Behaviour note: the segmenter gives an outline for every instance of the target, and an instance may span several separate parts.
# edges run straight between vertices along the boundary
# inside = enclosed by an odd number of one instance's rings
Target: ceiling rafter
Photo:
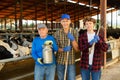
[[[22,19],[31,19],[35,20],[33,19],[43,20],[48,19],[46,20],[54,21],[52,20],[56,21],[60,19],[60,15],[66,12],[67,13],[71,15],[71,19],[74,21],[80,19],[84,18],[82,17],[85,16],[89,16],[89,14],[91,11],[91,15],[97,15],[95,14],[99,12],[100,2],[100,0],[91,0],[92,1],[91,6],[92,6],[90,11],[90,7],[89,4],[90,6],[90,0],[72,0],[72,1],[76,1],[76,3],[64,2],[63,0],[62,2],[54,3],[54,0],[48,0],[48,1],[47,18],[46,17],[46,0],[22,0],[24,2],[22,2],[23,7],[22,12]],[[0,14],[0,18],[15,18],[15,14],[16,16],[16,18],[19,19],[21,14],[20,13],[20,2],[21,0],[1,0],[0,11],[1,11]],[[115,7],[116,9],[120,9],[120,0],[107,0],[107,8]],[[83,4],[86,4],[84,5],[80,5],[78,4],[79,2]],[[97,9],[93,7],[98,7],[98,9]],[[16,7],[16,13],[15,10],[15,5]]]

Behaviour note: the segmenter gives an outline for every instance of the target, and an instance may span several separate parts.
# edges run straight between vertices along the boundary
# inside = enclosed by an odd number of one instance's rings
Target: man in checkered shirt
[[[61,19],[62,30],[61,28],[60,30],[55,32],[54,37],[55,37],[58,44],[59,50],[58,48],[57,59],[57,70],[58,80],[64,80],[64,75],[66,60],[67,56],[67,52],[69,52],[68,61],[67,75],[67,79],[70,80],[75,80],[75,72],[76,74],[75,67],[75,52],[73,51],[78,51],[79,49],[78,50],[78,45],[75,39],[77,39],[73,36],[79,37],[76,35],[78,34],[77,30],[70,28],[70,22],[71,24],[70,16],[67,14],[62,14]],[[70,39],[70,43],[69,45],[69,41]]]

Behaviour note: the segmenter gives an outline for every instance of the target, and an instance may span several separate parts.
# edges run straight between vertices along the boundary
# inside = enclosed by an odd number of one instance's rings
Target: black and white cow
[[[8,40],[8,44],[9,44],[11,48],[18,52],[19,52],[19,56],[24,56],[29,55],[31,50],[30,50],[29,46],[32,44],[24,39],[25,38],[22,39],[14,37],[11,37],[9,41]]]
[[[19,57],[17,56],[18,52],[11,48],[8,44],[9,43],[6,43],[1,40],[0,39],[0,44],[2,48],[3,50],[4,50],[6,51],[4,52],[9,51],[8,54],[10,52],[13,56],[14,57]],[[3,48],[4,47],[7,49],[3,49]],[[4,55],[5,55],[5,54],[4,53]],[[6,58],[7,58],[7,57],[6,56]],[[3,46],[3,47],[2,47],[2,46]]]
[[[11,54],[11,52],[6,49],[3,45],[0,45],[0,61],[2,59],[13,58],[13,54]]]
[[[1,52],[0,53],[0,55],[2,56],[0,56],[2,60],[3,57],[3,59],[7,58],[11,57],[9,58],[14,57],[12,58],[17,57],[23,56],[30,55],[31,51],[31,42],[28,42],[25,38],[21,39],[16,37],[10,37],[10,38],[6,40],[4,39],[5,40],[0,40],[0,45],[1,49],[4,49],[0,51],[3,51]],[[5,53],[3,54],[1,54],[1,53]],[[11,56],[12,55],[14,56]]]

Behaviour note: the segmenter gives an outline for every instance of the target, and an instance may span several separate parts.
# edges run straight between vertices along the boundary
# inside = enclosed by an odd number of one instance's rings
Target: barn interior
[[[95,16],[96,20],[97,18],[97,23],[102,23],[101,25],[106,29],[105,32],[106,38],[109,40],[113,39],[114,38],[119,39],[120,35],[120,22],[118,18],[119,18],[120,14],[120,0],[1,0],[0,5],[0,38],[6,38],[7,40],[12,36],[18,36],[21,38],[26,37],[24,38],[29,38],[30,42],[32,42],[32,38],[33,38],[38,35],[37,28],[37,24],[40,23],[44,23],[48,26],[49,30],[49,34],[51,34],[51,35],[57,30],[61,28],[60,22],[60,18],[61,14],[66,13],[70,15],[72,22],[71,26],[75,28],[75,29],[79,29],[79,30],[84,28],[82,20],[87,17],[91,17]],[[27,56],[15,58],[14,59],[12,58],[8,59],[0,60],[1,71],[0,74],[2,74],[3,78],[0,77],[1,80],[7,79],[5,76],[7,71],[12,72],[12,70],[22,69],[24,68],[21,68],[22,63],[21,62],[28,64],[29,65],[24,65],[23,67],[31,66],[30,71],[32,71],[34,66],[29,63],[32,62],[32,64],[34,64],[33,60],[31,60],[31,56],[29,55],[27,55]],[[108,51],[109,55],[105,56],[107,62],[108,61],[112,60],[112,51]],[[79,54],[76,58],[76,61],[78,61],[80,56]],[[110,19],[109,25],[107,21],[107,19]],[[105,15],[110,14],[110,18]],[[113,41],[109,41],[112,43],[113,46],[114,44],[114,42]],[[108,39],[110,35],[113,38]],[[118,42],[119,44],[120,40],[117,40],[117,44]],[[14,66],[15,65],[19,68],[15,68]],[[10,70],[8,70],[8,68],[13,68]],[[114,21],[114,17],[118,17],[115,19]],[[26,60],[29,60],[29,62],[26,62]],[[28,80],[32,80],[30,79],[28,77]],[[115,12],[115,15],[112,14]],[[11,78],[9,75],[8,78]],[[77,64],[80,62],[76,62]],[[25,72],[25,74],[27,73],[29,72]],[[101,5],[104,4],[106,5]],[[114,23],[115,20],[115,25]],[[78,67],[77,70],[79,67],[78,65]]]

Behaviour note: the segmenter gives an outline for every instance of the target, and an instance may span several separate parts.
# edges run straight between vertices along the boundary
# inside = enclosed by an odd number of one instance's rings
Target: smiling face
[[[94,27],[94,23],[91,21],[87,21],[85,24],[85,25],[87,29],[87,31],[93,31]]]
[[[45,38],[46,37],[48,33],[48,29],[45,27],[41,28],[38,28],[38,32],[41,38]]]
[[[94,27],[96,22],[96,20],[92,18],[85,18],[83,21],[84,24],[87,29],[88,32],[93,32],[94,31]]]
[[[68,29],[70,25],[71,21],[72,20],[68,19],[65,18],[61,20],[61,25],[62,25],[64,29]]]

